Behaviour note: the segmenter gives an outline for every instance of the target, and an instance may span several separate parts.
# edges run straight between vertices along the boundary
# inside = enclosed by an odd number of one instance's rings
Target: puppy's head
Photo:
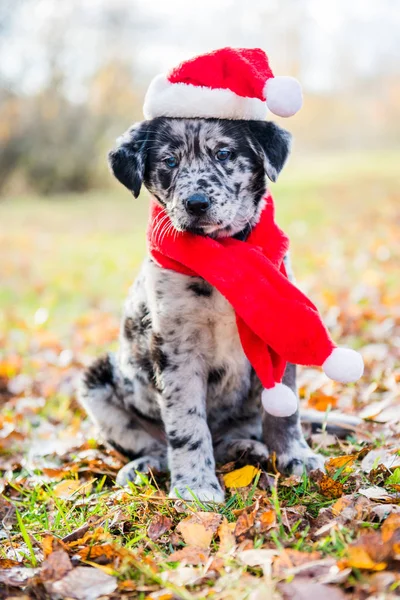
[[[135,125],[120,138],[118,147],[109,153],[109,163],[114,174],[137,198],[143,183],[160,204],[164,206],[175,228],[180,231],[190,231],[215,237],[232,236],[249,229],[256,223],[267,186],[267,178],[275,182],[288,156],[291,136],[272,122],[210,119],[189,119],[157,118]]]

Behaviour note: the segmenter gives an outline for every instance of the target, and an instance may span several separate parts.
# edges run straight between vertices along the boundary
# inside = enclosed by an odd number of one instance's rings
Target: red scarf
[[[290,241],[274,220],[274,205],[272,197],[268,195],[259,221],[245,241],[228,238],[214,239],[176,230],[170,227],[165,210],[152,199],[149,225],[147,233],[148,247],[153,260],[160,266],[190,276],[199,276],[216,288],[229,302],[235,311],[238,330],[243,349],[265,388],[272,388],[276,382],[280,382],[287,362],[304,365],[321,366],[336,346],[331,339],[314,304],[288,280],[283,261]]]

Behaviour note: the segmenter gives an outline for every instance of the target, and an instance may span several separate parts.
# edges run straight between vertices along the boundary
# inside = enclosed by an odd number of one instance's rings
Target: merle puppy
[[[322,458],[314,454],[304,440],[298,414],[285,418],[276,418],[263,411],[260,403],[261,385],[243,351],[239,338],[233,309],[223,296],[204,280],[161,268],[147,258],[127,299],[122,320],[119,351],[97,360],[85,373],[80,395],[81,401],[107,442],[131,460],[119,473],[118,482],[123,484],[149,469],[171,470],[171,495],[192,499],[191,491],[201,500],[223,501],[224,495],[215,473],[215,462],[236,461],[264,466],[271,451],[276,453],[279,468],[287,472],[300,473],[323,465]],[[118,147],[109,154],[109,161],[114,175],[137,197],[143,184],[165,209],[174,229],[216,237],[229,235],[244,240],[259,219],[268,179],[275,181],[287,158],[291,136],[272,122],[229,120],[156,118],[133,126],[119,141]],[[295,366],[288,365],[283,381],[295,391]]]

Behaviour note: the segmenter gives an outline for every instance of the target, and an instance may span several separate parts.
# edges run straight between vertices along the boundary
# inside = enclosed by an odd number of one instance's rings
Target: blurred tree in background
[[[141,104],[146,87],[154,74],[188,55],[227,44],[234,45],[261,46],[268,50],[275,72],[296,74],[304,84],[306,99],[304,110],[289,123],[303,152],[392,147],[398,142],[400,130],[400,93],[398,47],[395,43],[395,13],[389,0],[376,3],[375,12],[356,2],[345,16],[341,15],[346,5],[345,1],[285,0],[255,0],[247,7],[237,0],[226,0],[217,8],[207,0],[200,7],[174,0],[167,5],[159,0],[146,3],[135,0],[96,0],[60,2],[53,0],[1,0],[0,8],[0,194],[28,191],[45,194],[107,186],[111,180],[105,167],[105,155],[117,136],[135,120],[141,118]],[[334,23],[339,14],[344,20]]]

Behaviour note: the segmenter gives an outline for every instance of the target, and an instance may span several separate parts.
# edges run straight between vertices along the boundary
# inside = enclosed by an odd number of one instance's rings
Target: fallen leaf
[[[223,554],[229,553],[235,547],[236,543],[234,532],[235,528],[235,523],[229,523],[226,517],[224,517],[217,531],[217,534],[220,540],[219,548],[219,552]]]
[[[316,561],[321,559],[321,554],[315,551],[310,553],[292,549],[283,549],[273,561],[273,571],[276,576],[284,576],[288,570]]]
[[[343,600],[347,597],[341,589],[333,586],[311,581],[309,577],[296,577],[292,582],[280,584],[278,588],[281,593],[284,600],[319,600],[322,598],[325,600]]]
[[[41,540],[41,544],[44,556],[46,558],[53,553],[57,551],[62,550],[67,551],[67,546],[60,540],[51,535],[47,535]]]
[[[92,487],[92,482],[86,482],[82,483],[81,481],[73,479],[74,480],[64,480],[57,484],[53,489],[53,493],[57,498],[69,500],[79,491],[82,495],[83,494],[89,493]]]
[[[208,551],[198,547],[198,546],[188,546],[175,551],[168,558],[168,562],[174,562],[176,561],[194,565],[200,564],[204,564],[207,560],[209,555]]]
[[[217,513],[207,512],[197,512],[181,521],[178,525],[176,529],[182,536],[186,544],[200,547],[201,548],[208,548],[214,535],[215,534],[222,519],[221,515]]]
[[[21,587],[27,585],[30,580],[37,575],[40,569],[36,568],[31,568],[16,566],[11,568],[0,571],[0,583],[10,586],[15,587]]]
[[[62,580],[51,582],[45,582],[46,591],[53,596],[64,598],[71,598],[75,600],[96,600],[100,596],[105,596],[114,592],[117,587],[117,581],[115,577],[106,574],[99,569],[92,567],[83,567],[79,566],[71,570]]]
[[[357,458],[357,455],[344,455],[342,456],[334,457],[328,460],[325,464],[325,468],[329,475],[334,475],[336,471],[341,470],[341,472],[347,473],[352,471],[351,468]]]
[[[387,469],[393,469],[400,466],[400,456],[396,450],[387,450],[383,448],[372,450],[364,457],[361,463],[361,467],[363,471],[368,473],[382,463]]]
[[[284,487],[293,487],[298,485],[302,482],[302,478],[298,475],[293,474],[288,477],[284,478],[279,481],[279,484]]]
[[[260,469],[250,465],[246,465],[246,466],[231,472],[223,475],[224,482],[226,488],[239,488],[248,486],[253,480],[255,476],[259,473],[261,473]]]
[[[148,537],[152,540],[155,541],[163,535],[169,530],[171,529],[173,521],[168,517],[162,514],[157,514],[148,527],[147,532]]]
[[[329,395],[324,394],[322,391],[319,390],[313,393],[312,393],[309,399],[307,404],[308,408],[311,408],[319,411],[324,412],[329,408],[334,408],[337,406],[338,400],[337,398]]]
[[[338,498],[344,494],[344,488],[342,483],[333,479],[328,475],[324,475],[319,482],[319,486],[321,494],[326,497],[331,499]]]
[[[72,568],[72,564],[67,553],[62,550],[57,550],[48,556],[44,562],[42,566],[40,574],[42,581],[57,581],[63,578]]]
[[[79,556],[82,561],[89,561],[101,565],[106,565],[114,562],[115,558],[120,558],[123,553],[118,546],[108,543],[104,543],[102,544],[96,544],[88,546],[82,549],[77,552],[77,556]]]
[[[242,551],[238,554],[238,558],[245,564],[252,567],[257,566],[266,567],[271,565],[273,557],[277,556],[280,552],[278,550],[270,549],[250,549]]]
[[[356,545],[350,546],[347,550],[347,557],[339,562],[338,565],[340,568],[347,567],[376,571],[381,571],[387,568],[387,562],[375,562],[369,555],[367,551],[360,543]]]
[[[366,488],[362,488],[358,490],[358,493],[370,499],[377,500],[390,499],[391,497],[390,495],[385,489],[378,486],[371,486],[373,487]]]
[[[381,529],[381,533],[383,542],[389,541],[393,536],[396,531],[400,531],[400,514],[393,513],[387,518],[382,525]]]
[[[265,511],[257,518],[256,525],[257,529],[261,533],[265,533],[276,525],[276,514],[273,508]]]
[[[4,570],[5,569],[9,569],[13,567],[22,567],[23,565],[19,561],[8,559],[0,558],[0,569]]]
[[[254,511],[250,513],[244,512],[243,511],[240,515],[236,523],[234,534],[240,541],[250,530],[253,526],[255,521],[255,513]]]

